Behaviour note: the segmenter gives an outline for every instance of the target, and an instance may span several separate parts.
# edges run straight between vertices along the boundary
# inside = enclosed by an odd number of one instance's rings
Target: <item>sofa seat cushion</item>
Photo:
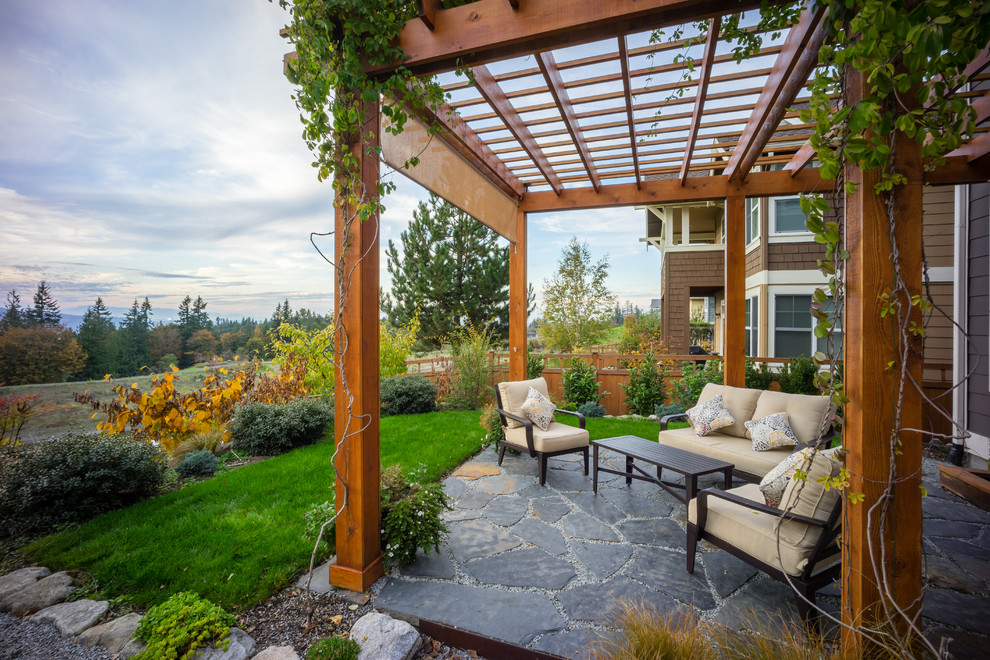
[[[697,436],[692,428],[682,428],[659,432],[659,443],[715,459],[732,463],[739,470],[761,477],[770,471],[791,454],[791,448],[774,449],[762,452],[755,452],[749,439],[732,436],[717,432],[704,436]]]
[[[761,390],[733,387],[709,383],[704,386],[698,400],[698,406],[721,394],[723,404],[733,419],[733,423],[721,429],[722,433],[741,438],[746,438],[745,421],[754,419],[754,412],[761,394]]]
[[[552,421],[547,431],[540,430],[537,426],[533,425],[533,435],[534,449],[539,452],[552,452],[577,448],[589,445],[590,437],[587,430]],[[525,428],[521,426],[517,428],[505,428],[505,441],[515,447],[528,451]]]
[[[761,392],[752,417],[747,419],[759,420],[771,414],[784,412],[788,414],[788,418],[791,429],[799,442],[808,445],[816,444],[824,420],[831,417],[833,409],[829,398],[824,396],[792,394],[767,390]]]
[[[778,516],[746,508],[716,497],[708,497],[705,532],[731,544],[753,557],[792,576],[800,576],[807,566],[821,531],[801,523],[790,521],[781,522]],[[727,491],[759,503],[763,504],[763,495],[756,484],[747,484]],[[698,498],[693,498],[688,507],[688,521],[697,525]],[[778,558],[778,525],[780,528]],[[800,532],[792,529],[800,527]],[[813,531],[805,533],[809,528]]]
[[[546,381],[542,376],[535,379],[523,381],[514,381],[500,382],[498,386],[503,410],[520,416],[524,415],[522,407],[529,396],[529,389],[534,388],[549,400],[550,398]],[[507,428],[522,428],[522,423],[506,418]]]

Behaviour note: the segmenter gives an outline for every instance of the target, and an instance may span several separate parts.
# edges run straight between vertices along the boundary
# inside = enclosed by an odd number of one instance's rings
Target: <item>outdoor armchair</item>
[[[723,549],[780,581],[791,584],[798,594],[797,603],[799,613],[806,622],[816,621],[815,592],[832,581],[840,572],[840,549],[837,541],[842,503],[840,492],[835,489],[826,490],[818,481],[819,477],[837,475],[842,465],[824,456],[816,455],[810,466],[805,465],[807,480],[792,479],[786,488],[779,508],[768,505],[758,485],[749,483],[724,492],[713,488],[703,490],[688,504],[687,571],[693,574],[697,542],[703,539]]]
[[[548,429],[544,431],[523,413],[522,407],[527,398],[530,388],[534,388],[549,400],[547,384],[543,377],[531,380],[499,383],[495,390],[497,404],[496,411],[499,415],[505,438],[500,447],[498,465],[502,464],[506,447],[510,446],[537,458],[540,485],[545,485],[547,473],[547,459],[552,456],[579,452],[583,452],[584,474],[588,476],[589,464],[589,448],[590,436],[586,429],[584,416],[578,413],[555,408],[553,412],[578,417],[579,429],[556,421],[550,423]]]

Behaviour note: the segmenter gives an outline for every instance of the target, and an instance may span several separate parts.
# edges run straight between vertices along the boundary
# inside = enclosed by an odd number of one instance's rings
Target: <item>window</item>
[[[786,233],[808,233],[805,223],[807,218],[800,208],[800,200],[794,196],[793,198],[780,198],[771,200],[773,211],[773,233],[777,234]]]
[[[759,238],[760,216],[760,202],[759,198],[746,198],[746,235],[745,239],[748,244]]]
[[[813,332],[814,320],[811,314],[812,295],[776,295],[775,299],[774,332],[774,357],[812,356],[815,351],[825,351],[826,339],[816,339]],[[834,348],[837,356],[841,356],[842,343],[841,320],[834,334]],[[828,300],[822,308],[832,313],[832,302]]]
[[[745,312],[745,354],[750,357],[758,355],[759,349],[758,339],[759,313],[759,298],[754,296],[746,299]]]

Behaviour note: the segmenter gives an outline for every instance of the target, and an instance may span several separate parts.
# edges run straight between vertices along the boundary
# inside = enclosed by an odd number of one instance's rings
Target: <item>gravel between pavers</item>
[[[112,660],[113,656],[102,647],[90,647],[76,643],[62,636],[53,625],[24,622],[7,614],[0,614],[0,660],[96,660]]]

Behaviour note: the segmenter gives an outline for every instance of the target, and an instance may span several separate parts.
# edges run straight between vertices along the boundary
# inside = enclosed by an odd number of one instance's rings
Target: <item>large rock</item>
[[[76,601],[60,603],[44,608],[29,618],[31,622],[52,624],[65,637],[74,637],[94,625],[105,615],[109,608],[108,602],[85,599]]]
[[[407,622],[394,619],[380,612],[370,612],[359,619],[353,626],[349,636],[361,646],[358,660],[411,660],[422,643],[419,633]]]
[[[131,613],[85,630],[79,634],[76,641],[87,646],[99,645],[107,649],[111,654],[115,654],[123,650],[132,639],[134,633],[143,615]]]
[[[291,646],[280,646],[278,647],[269,647],[254,656],[254,660],[299,660],[299,656]]]
[[[0,600],[9,594],[31,585],[40,579],[50,575],[50,570],[45,567],[28,567],[17,570],[5,575],[0,576]]]
[[[0,611],[9,612],[17,616],[32,614],[51,605],[63,601],[74,590],[74,581],[66,572],[59,572],[39,580],[35,583],[9,594],[0,601]]]
[[[250,657],[256,644],[254,639],[241,629],[232,627],[230,630],[228,647],[226,651],[216,647],[211,647],[198,656],[198,660],[245,660]]]

